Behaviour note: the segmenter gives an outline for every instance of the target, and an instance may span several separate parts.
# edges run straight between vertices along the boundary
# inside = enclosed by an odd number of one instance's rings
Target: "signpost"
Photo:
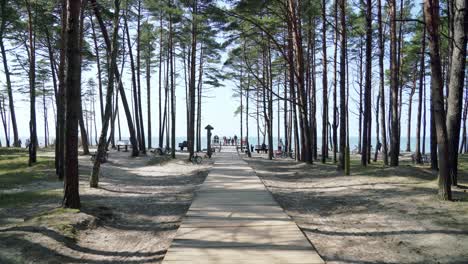
[[[212,155],[211,140],[211,134],[212,136],[211,130],[215,129],[210,125],[206,126],[205,128],[207,131],[207,154],[210,159]]]

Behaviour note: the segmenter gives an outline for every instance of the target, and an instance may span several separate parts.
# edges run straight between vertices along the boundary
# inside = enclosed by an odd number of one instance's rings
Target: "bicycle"
[[[197,165],[202,163],[203,158],[196,153],[194,153],[193,157],[192,155],[191,161],[193,164],[197,164]]]
[[[170,155],[172,152],[171,148],[167,147],[163,148],[157,148],[151,152],[157,154],[161,156],[166,155]]]
[[[171,155],[172,153],[172,149],[170,147],[166,147],[164,150],[164,154],[167,155]]]

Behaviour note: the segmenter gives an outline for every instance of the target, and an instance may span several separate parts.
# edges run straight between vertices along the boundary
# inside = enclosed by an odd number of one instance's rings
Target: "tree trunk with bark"
[[[347,115],[348,109],[346,99],[346,49],[347,45],[346,24],[346,0],[340,0],[340,36],[341,47],[340,54],[340,138],[339,163],[338,165],[340,170],[345,170],[347,161],[347,155],[346,151],[347,141]]]
[[[63,206],[70,208],[80,208],[79,185],[78,146],[78,123],[81,105],[81,80],[80,35],[80,11],[81,5],[80,1],[67,0],[67,18],[65,40],[65,48],[66,52],[65,67],[66,101],[65,144],[65,168],[64,191]]]
[[[174,71],[175,66],[174,51],[173,32],[173,28],[172,13],[169,17],[169,35],[170,69],[171,94],[171,124],[172,122],[171,131],[171,158],[174,159],[176,158],[175,153],[175,148],[176,142],[175,144],[176,124],[176,110],[175,91],[176,87],[175,82],[175,69]],[[172,5],[172,0],[170,4]]]
[[[9,107],[13,132],[13,147],[20,147],[19,144],[18,130],[17,125],[15,109],[14,104],[13,92],[10,75],[11,76],[8,65],[8,61],[4,44],[4,35],[6,28],[6,4],[7,0],[1,0],[0,5],[0,9],[2,20],[0,26],[0,50],[1,52],[4,71],[5,76]]]
[[[146,149],[143,119],[142,103],[141,96],[141,55],[140,57],[141,51],[141,29],[140,31],[141,25],[141,0],[138,0],[137,19],[137,38],[136,45],[137,43],[136,65],[137,85],[138,99],[138,103],[135,108],[139,114],[139,118],[135,122],[136,126],[140,131],[140,149],[144,155],[146,153]],[[129,45],[129,51],[131,48]]]
[[[36,50],[35,52],[36,41],[34,23],[36,22],[33,16],[32,7],[32,3],[26,0],[26,4],[28,16],[28,27],[29,49],[29,74],[30,96],[30,116],[29,129],[30,135],[29,154],[29,158],[28,165],[31,166],[36,162],[37,158],[37,149],[38,145],[37,138],[36,111],[35,107],[36,99]]]
[[[131,112],[129,108],[128,102],[126,98],[125,91],[117,65],[113,65],[113,74],[115,74],[115,78],[118,83],[118,90],[119,90],[127,121],[127,123],[130,135],[130,140],[132,147],[132,156],[138,156],[139,152],[138,145],[135,135],[135,128],[131,116]],[[90,0],[96,17],[99,23],[106,45],[107,54],[111,54],[111,41],[108,35],[106,27],[102,19],[96,0]]]
[[[338,46],[338,0],[335,0],[334,9],[335,7],[334,14],[335,27],[334,40],[334,79],[333,84],[334,82],[333,89],[333,125],[332,123],[333,137],[332,141],[333,143],[333,162],[337,164],[338,138],[337,131],[338,127],[338,123],[337,92],[337,68]]]
[[[83,150],[83,154],[85,155],[89,155],[90,154],[87,130],[85,126],[85,124],[83,114],[83,108],[82,103],[80,100],[79,115],[79,125],[81,136],[81,142]],[[83,46],[84,38],[84,11],[86,8],[87,4],[87,0],[82,0],[81,3],[82,7],[81,8],[80,14],[79,31],[80,36],[79,37],[79,47],[80,53],[79,52],[80,59],[80,63],[82,60],[82,55],[81,51]],[[79,72],[80,75],[78,79],[81,80],[81,68]],[[80,65],[81,67],[81,62]]]
[[[421,121],[422,113],[424,88],[423,83],[424,85],[425,71],[425,56],[426,34],[426,30],[424,26],[423,33],[421,43],[422,43],[421,48],[421,52],[419,78],[419,84],[418,99],[419,97],[416,131],[415,161],[418,165],[422,163],[421,147],[420,141],[421,143]]]
[[[195,103],[196,81],[196,64],[197,42],[198,32],[197,19],[196,17],[198,13],[198,1],[194,0],[192,10],[192,17],[191,40],[191,49],[190,70],[189,93],[189,116],[187,117],[189,121],[188,124],[188,134],[187,136],[188,142],[189,160],[191,160],[194,154],[194,147],[195,125]]]
[[[396,0],[389,0],[390,32],[390,71],[391,73],[390,80],[391,100],[390,98],[391,110],[391,131],[390,154],[390,166],[398,166],[399,164],[400,143],[399,140],[399,117],[398,113],[399,97],[398,72],[397,49],[396,22]]]
[[[323,97],[323,101],[322,132],[322,152],[321,150],[322,158],[321,160],[323,164],[326,162],[326,158],[328,155],[327,134],[328,116],[328,91],[327,68],[327,28],[326,23],[327,25],[326,10],[326,1],[324,0],[322,2],[322,17],[323,21],[322,30],[322,41],[323,63],[322,61],[323,69],[322,73],[323,75],[322,81]]]
[[[104,117],[104,106],[103,99],[102,78],[102,74],[100,58],[98,42],[95,27],[94,21],[91,15],[90,20],[90,22],[92,31],[92,35],[94,47],[94,50],[96,58],[97,75],[98,81],[99,100],[100,104],[100,113],[101,121]]]
[[[449,160],[449,167],[452,184],[457,186],[458,182],[458,154],[459,138],[461,126],[461,116],[463,101],[463,95],[467,50],[468,20],[468,4],[466,0],[452,0],[453,8],[453,33],[451,61],[449,76],[449,83],[448,85],[449,93],[447,101],[448,106],[447,113],[447,133]]]
[[[439,26],[440,22],[439,13],[439,0],[424,0],[424,6],[427,32],[429,39],[429,44],[431,63],[431,89],[433,110],[436,132],[439,157],[439,175],[438,179],[439,191],[439,197],[443,200],[451,200],[450,164],[449,159],[449,149],[447,135],[446,119],[443,96],[443,80],[441,67],[440,50],[440,37]]]
[[[413,79],[413,86],[411,89],[408,100],[408,118],[407,129],[407,133],[406,138],[407,136],[407,142],[405,151],[407,152],[411,152],[411,131],[412,111],[412,104],[414,93],[415,95],[416,87],[417,76],[418,75],[414,74]],[[414,71],[415,72],[417,72],[417,64]]]
[[[115,75],[111,73],[116,70],[117,64],[118,45],[119,15],[120,10],[119,5],[120,0],[115,0],[115,14],[113,20],[113,32],[111,45],[109,47],[110,51],[109,55],[110,57],[109,72],[107,85],[106,98],[106,103],[105,107],[104,118],[102,121],[102,127],[97,150],[96,156],[94,161],[92,173],[90,179],[90,187],[94,188],[98,187],[100,168],[102,160],[105,158],[107,149],[107,136],[109,125],[111,121],[112,115],[112,101],[114,90]]]
[[[65,157],[65,45],[63,40],[60,45],[60,61],[59,65],[58,74],[59,83],[57,95],[57,113],[56,136],[55,157],[55,161],[56,173],[59,180],[63,180],[65,173],[64,169]],[[62,10],[61,17],[61,39],[65,39],[66,27],[67,15],[66,0],[62,0],[61,3]]]
[[[385,103],[386,105],[385,98],[385,77],[384,64],[385,48],[385,44],[383,30],[382,11],[382,7],[381,0],[378,0],[378,30],[379,38],[378,36],[379,48],[379,80],[380,88],[379,86],[380,92],[380,118],[382,138],[382,153],[384,164],[388,166],[388,152],[387,135],[386,118]]]
[[[364,111],[363,136],[363,143],[361,159],[361,165],[367,166],[369,161],[371,138],[370,134],[371,128],[371,116],[372,110],[371,101],[372,93],[371,95],[372,75],[372,0],[367,0],[366,7],[366,65],[365,82],[364,105]]]

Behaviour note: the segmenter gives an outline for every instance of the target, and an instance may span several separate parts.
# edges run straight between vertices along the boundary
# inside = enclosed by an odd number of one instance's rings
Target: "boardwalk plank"
[[[310,263],[324,263],[324,262],[288,215],[279,206],[254,172],[237,154],[234,149],[224,148],[222,153],[216,153],[214,165],[201,188],[196,192],[194,200],[173,242],[164,259],[163,264],[190,263],[216,264],[253,263],[257,264],[295,263],[299,264]]]

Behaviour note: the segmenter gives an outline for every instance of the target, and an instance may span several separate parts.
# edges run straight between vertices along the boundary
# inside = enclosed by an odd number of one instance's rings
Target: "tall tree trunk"
[[[35,46],[36,44],[34,27],[35,17],[33,21],[33,16],[31,3],[27,0],[26,1],[28,16],[28,22],[29,52],[30,56],[29,61],[29,74],[30,96],[30,116],[29,129],[30,135],[29,154],[29,158],[28,165],[32,167],[32,164],[36,162],[37,148],[38,144],[37,139],[36,111],[35,107],[36,97],[35,85],[36,83],[36,61]]]
[[[424,6],[427,32],[429,37],[429,43],[431,62],[431,88],[433,111],[436,130],[439,159],[439,175],[438,179],[439,191],[439,195],[442,200],[451,200],[450,168],[449,159],[446,120],[443,97],[443,82],[441,68],[441,63],[439,51],[440,50],[439,13],[439,0],[424,0]]]
[[[168,113],[169,105],[168,107],[169,101],[168,103],[169,96],[170,74],[169,70],[170,66],[170,61],[169,49],[167,49],[166,59],[165,68],[165,76],[164,83],[165,81],[164,100],[164,110],[163,114],[162,131],[162,142],[164,142],[164,137],[168,138],[167,131],[167,127],[169,126],[168,117]],[[166,139],[166,143],[165,147],[168,148],[169,146],[167,141]]]
[[[328,91],[327,68],[327,28],[326,23],[327,25],[326,10],[326,0],[322,0],[322,17],[323,21],[322,30],[322,41],[323,63],[322,61],[323,69],[322,73],[323,75],[322,83],[323,95],[323,101],[322,132],[322,163],[326,163],[326,158],[328,155],[327,134],[328,116]]]
[[[398,95],[399,92],[398,77],[397,45],[396,28],[396,0],[389,0],[390,31],[390,69],[391,75],[390,79],[391,99],[391,112],[392,110],[391,119],[391,133],[390,156],[390,166],[398,166],[399,162],[400,143],[399,140],[399,126],[398,103],[399,102]]]
[[[288,118],[289,114],[288,109],[288,92],[289,94],[288,87],[288,69],[287,65],[288,64],[284,65],[284,99],[283,106],[284,110],[283,111],[284,115],[284,119],[285,139],[285,151],[290,154],[290,147],[291,143],[289,139],[289,125]]]
[[[243,106],[244,108],[243,97],[243,81],[244,83],[243,74],[243,69],[244,69],[241,65],[240,70],[239,91],[240,101],[240,149],[242,153],[243,151],[243,131],[244,127],[243,123],[244,119],[244,111]],[[243,45],[245,46],[245,41]]]
[[[423,85],[425,76],[425,56],[426,34],[426,30],[424,26],[423,33],[421,41],[421,52],[419,77],[419,81],[418,104],[418,109],[417,120],[416,133],[415,160],[417,164],[422,164],[421,146],[420,141],[421,143],[421,120],[423,103],[424,97],[423,99],[424,87]],[[425,140],[422,141],[425,143]],[[425,138],[425,132],[424,135]]]
[[[467,50],[468,20],[468,4],[466,0],[453,0],[451,4],[454,4],[453,13],[453,35],[451,60],[448,89],[449,88],[447,116],[447,133],[449,160],[449,168],[453,186],[458,184],[458,148],[460,139],[459,139],[461,124],[461,116],[463,100],[463,95]]]
[[[366,166],[368,165],[369,158],[370,152],[370,145],[371,118],[372,108],[371,104],[372,72],[372,0],[367,0],[366,9],[366,63],[365,84],[364,105],[363,142],[363,146],[361,158],[361,165]]]
[[[42,83],[42,97],[43,111],[44,133],[44,147],[47,148],[48,144],[47,145],[48,140],[47,135],[47,116],[46,99],[46,94],[45,85],[46,84]],[[7,146],[9,147],[9,142]]]
[[[140,113],[138,107],[138,102],[139,104],[138,98],[137,75],[135,63],[133,55],[133,50],[131,44],[130,31],[128,25],[128,20],[127,16],[129,11],[127,6],[126,16],[125,14],[124,19],[124,24],[127,37],[127,44],[129,51],[130,62],[131,70],[132,92],[133,93],[134,117],[136,128],[136,132],[138,144],[141,149],[141,130],[139,124],[140,117],[139,115]]]
[[[413,79],[413,86],[411,89],[408,101],[408,106],[409,104],[408,110],[408,114],[407,133],[407,143],[405,151],[407,152],[411,152],[411,131],[412,111],[412,105],[413,97],[415,93],[416,89],[416,81],[417,76],[418,75],[414,74]],[[417,66],[416,64],[415,73],[417,70]]]
[[[272,161],[272,153],[270,150],[270,142],[269,142],[271,131],[271,118],[269,108],[270,102],[267,93],[271,89],[270,85],[269,76],[269,61],[270,59],[267,53],[265,45],[263,45],[262,48],[262,85],[262,98],[263,114],[268,142],[268,159]],[[265,141],[263,139],[263,144]]]
[[[247,148],[247,153],[249,158],[251,157],[250,144],[251,144],[249,138],[249,101],[250,83],[250,75],[247,75],[247,79],[246,96],[246,134],[247,142],[246,140]]]
[[[160,32],[159,53],[159,60],[158,81],[158,105],[159,109],[158,113],[159,117],[159,125],[158,142],[158,146],[161,150],[163,146],[163,131],[162,126],[163,128],[162,119],[162,71],[162,66],[163,56],[162,58],[163,51],[162,46],[163,48],[163,26],[162,13],[160,13]]]
[[[80,1],[67,0],[67,17],[65,41],[66,52],[65,67],[66,95],[66,112],[65,135],[66,146],[65,159],[65,172],[64,191],[63,206],[70,208],[80,208],[79,185],[78,146],[78,123],[81,105],[81,79],[80,36],[80,11],[81,5]]]
[[[19,141],[17,124],[15,111],[14,104],[13,92],[11,82],[10,74],[9,70],[7,57],[4,45],[4,34],[6,27],[6,16],[5,12],[7,0],[1,0],[0,5],[0,9],[2,20],[0,26],[0,49],[2,57],[3,64],[6,82],[6,85],[8,97],[8,101],[10,113],[13,132],[13,146],[19,147]]]
[[[169,42],[170,48],[169,46],[170,58],[170,64],[171,98],[171,124],[172,122],[171,131],[171,158],[174,159],[176,158],[175,153],[175,147],[176,119],[176,110],[175,91],[176,87],[175,82],[175,72],[174,70],[175,66],[173,36],[173,27],[172,14],[170,14],[169,19]],[[172,7],[172,0],[170,3]]]
[[[438,148],[437,143],[438,145],[437,138],[435,120],[434,108],[433,103],[433,97],[432,93],[431,91],[431,95],[430,114],[431,112],[430,121],[430,147],[431,165],[431,169],[433,170],[437,170],[439,169],[438,160]]]
[[[462,120],[463,124],[462,137],[462,141],[460,145],[460,149],[459,152],[460,154],[466,152],[467,140],[467,126],[468,108],[468,89],[466,89],[465,95],[465,99],[463,114],[463,118]]]
[[[48,54],[51,73],[55,100],[59,99],[58,98],[58,88],[57,79],[56,68],[55,57],[50,37],[50,33],[48,29],[46,28],[43,30],[45,31]]]
[[[132,156],[138,156],[139,152],[138,148],[138,144],[135,135],[135,128],[131,117],[131,113],[129,107],[128,102],[126,98],[125,91],[117,65],[113,65],[113,73],[115,74],[115,78],[118,82],[118,89],[120,93],[122,102],[126,116],[127,122],[128,127],[130,135],[130,140],[132,147]],[[90,0],[96,17],[98,21],[105,41],[108,54],[111,54],[111,42],[108,35],[107,30],[100,14],[96,0]]]
[[[308,163],[312,163],[311,146],[310,130],[308,116],[308,111],[307,96],[306,92],[304,70],[305,72],[302,34],[301,21],[301,10],[302,8],[300,0],[297,3],[293,0],[289,0],[289,12],[292,14],[291,19],[291,25],[295,58],[295,73],[297,77],[297,86],[299,118],[301,147],[301,158],[300,160]]]
[[[6,112],[5,99],[6,98],[2,95],[1,94],[0,101],[0,117],[1,117],[4,130],[6,145],[9,149],[10,145],[10,140],[8,134],[8,129]],[[0,140],[0,147],[2,146]]]
[[[311,124],[312,132],[311,130],[312,136],[312,155],[314,160],[317,160],[318,153],[317,152],[317,144],[318,146],[317,137],[318,132],[317,129],[317,124],[316,111],[317,107],[316,100],[316,90],[317,92],[316,83],[316,43],[315,30],[313,30],[312,45],[312,73],[311,96]],[[314,19],[314,28],[316,24],[315,20]]]
[[[136,69],[137,79],[138,103],[135,108],[139,113],[139,119],[135,121],[137,129],[139,129],[141,137],[140,138],[140,149],[144,155],[146,152],[146,148],[144,131],[143,118],[142,104],[141,95],[141,55],[140,57],[141,49],[141,29],[140,31],[141,25],[141,0],[138,0],[137,26],[137,42],[136,40],[137,48]]]
[[[102,159],[106,157],[105,156],[107,145],[107,136],[109,125],[111,121],[112,115],[112,101],[114,90],[114,83],[115,81],[113,71],[114,73],[117,67],[118,43],[119,17],[120,10],[119,6],[120,0],[114,0],[115,10],[115,14],[113,20],[113,32],[111,45],[107,47],[110,49],[109,58],[110,63],[109,68],[109,72],[107,85],[106,100],[105,110],[104,115],[98,147],[95,159],[94,161],[92,173],[90,179],[90,187],[94,188],[98,188],[99,177],[99,173]]]
[[[269,88],[264,92],[267,92],[267,98],[268,102],[267,103],[268,111],[267,115],[268,119],[267,126],[268,124],[268,159],[272,160],[273,158],[273,93],[272,95],[273,90],[273,86],[272,65],[272,58],[271,54],[270,41],[267,41],[266,52],[266,64],[267,62],[266,73],[268,82],[267,83],[267,84]]]
[[[338,0],[335,0],[335,4],[334,5],[335,9],[334,14],[335,25],[334,44],[334,79],[333,84],[334,82],[333,91],[333,122],[332,126],[333,130],[333,162],[336,163],[337,161],[338,142],[337,133],[338,125],[337,121],[338,117],[337,118],[338,113],[337,102],[337,62],[338,52],[337,54],[338,46]]]
[[[82,103],[80,103],[79,112],[79,125],[81,136],[81,141],[84,155],[88,155],[90,154],[89,147],[87,131],[85,126],[83,114],[83,108]],[[82,5],[80,13],[79,32],[80,35],[79,40],[79,45],[78,49],[80,50],[79,57],[80,57],[80,61],[82,61],[82,55],[81,51],[83,46],[84,36],[84,11],[86,8],[87,4],[87,0],[82,0],[81,6]],[[79,72],[80,76],[79,75],[78,79],[81,80],[81,68]],[[81,62],[80,65],[81,67]]]
[[[189,93],[189,117],[188,115],[189,122],[188,133],[187,137],[188,141],[189,159],[190,161],[194,154],[194,143],[195,121],[195,102],[196,80],[196,57],[198,30],[197,22],[198,6],[198,1],[194,0],[192,10],[192,17],[191,40],[191,51],[190,70]]]
[[[90,20],[91,24],[93,41],[94,45],[94,48],[96,59],[97,72],[99,97],[100,107],[100,111],[101,123],[104,116],[104,106],[103,99],[102,78],[102,74],[100,58],[99,50],[95,28],[94,21],[91,15]]]
[[[380,135],[380,128],[379,117],[379,113],[380,107],[379,107],[381,95],[380,94],[380,90],[377,97],[376,106],[376,115],[375,113],[376,119],[376,146],[374,154],[374,158],[373,161],[376,162],[377,162],[379,149],[379,146],[381,146]]]
[[[364,84],[363,79],[363,61],[364,57],[363,52],[364,49],[363,38],[364,37],[360,36],[359,61],[359,78],[358,82],[359,88],[359,114],[358,112],[359,120],[359,128],[358,151],[359,154],[362,154],[363,144],[363,112],[364,114],[363,105],[363,88]]]
[[[96,116],[95,99],[95,94],[93,94],[92,103],[93,120],[94,130],[94,143],[97,147],[97,127]]]
[[[145,63],[146,65],[146,79],[147,99],[147,119],[148,117],[147,124],[148,145],[148,149],[152,149],[152,133],[151,128],[152,130],[151,121],[151,54],[148,54],[148,56]]]
[[[60,61],[59,65],[58,74],[59,83],[57,97],[57,112],[56,137],[55,156],[56,174],[59,180],[63,180],[65,173],[64,169],[65,157],[65,86],[65,44],[63,40],[60,45]],[[61,17],[61,39],[65,39],[66,28],[67,14],[67,0],[62,0],[61,3],[62,10]]]
[[[426,115],[427,111],[426,104],[426,81],[424,76],[423,79],[423,135],[422,150],[422,154],[425,155],[426,153],[426,126],[427,120]]]
[[[379,86],[380,92],[380,119],[382,135],[382,152],[384,164],[388,166],[388,155],[387,132],[386,122],[385,99],[385,77],[384,64],[385,48],[385,44],[383,30],[382,11],[382,7],[381,0],[378,0],[378,31],[379,35],[378,39],[379,45],[379,80],[380,88]]]
[[[341,170],[345,170],[347,161],[346,154],[347,136],[347,113],[348,109],[346,100],[346,49],[347,45],[346,24],[346,0],[340,0],[340,40],[341,44],[340,57],[340,134],[339,141],[340,139],[339,161],[338,168]]]
[[[200,50],[198,70],[198,81],[196,91],[196,97],[197,95],[196,104],[196,128],[197,126],[196,133],[196,152],[200,152],[202,147],[201,144],[201,115],[202,99],[203,77],[203,58],[204,54],[203,49],[203,42],[200,46]]]

